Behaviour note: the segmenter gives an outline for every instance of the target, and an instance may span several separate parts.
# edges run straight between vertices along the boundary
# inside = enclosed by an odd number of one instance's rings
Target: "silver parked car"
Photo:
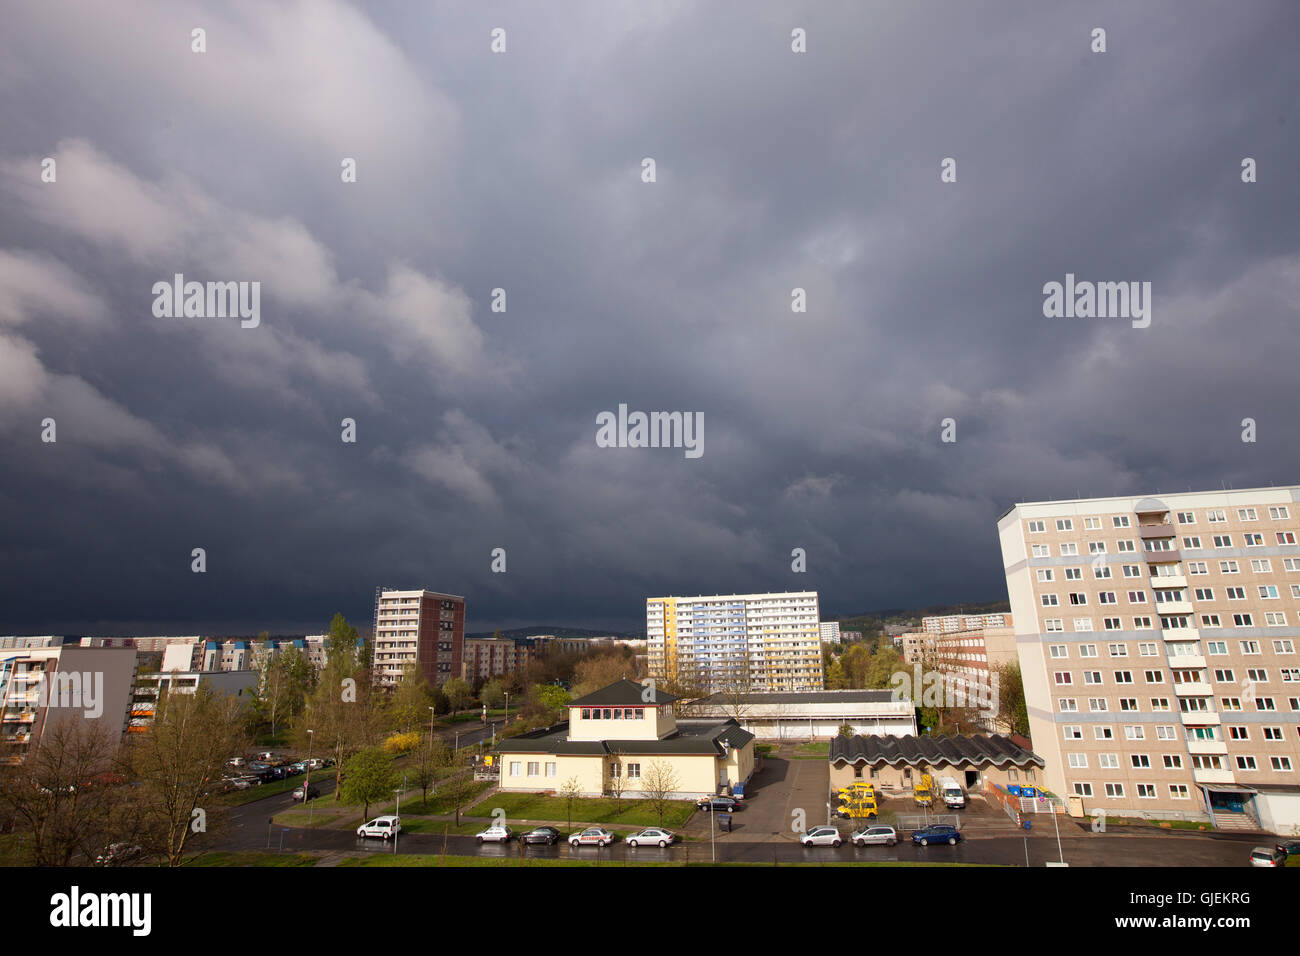
[[[656,827],[651,827],[627,837],[626,841],[629,847],[635,848],[640,845],[655,845],[662,848],[667,846],[675,841],[676,837],[671,831]]]
[[[854,846],[861,847],[872,845],[879,845],[894,846],[898,843],[897,833],[893,827],[884,825],[874,825],[852,833],[850,839]]]
[[[831,826],[820,826],[812,829],[800,837],[800,843],[804,846],[827,846],[838,847],[842,844],[843,839],[838,829]]]

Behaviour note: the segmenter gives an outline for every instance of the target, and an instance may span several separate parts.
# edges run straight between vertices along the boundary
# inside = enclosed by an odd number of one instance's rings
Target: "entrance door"
[[[968,790],[978,788],[979,780],[979,772],[974,770],[967,770],[965,773],[965,785]]]

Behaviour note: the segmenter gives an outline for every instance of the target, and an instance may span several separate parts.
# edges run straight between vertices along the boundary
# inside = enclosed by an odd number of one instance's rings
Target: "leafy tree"
[[[441,780],[437,793],[452,802],[454,809],[456,826],[460,825],[460,812],[464,807],[477,793],[478,789],[474,780],[472,771],[467,767],[465,760],[466,751],[453,751],[448,747],[443,758],[448,761],[440,768]]]
[[[636,669],[633,657],[625,647],[616,652],[600,652],[580,661],[575,667],[573,681],[573,695],[580,697],[623,679],[636,679]]]
[[[369,818],[369,806],[373,803],[380,803],[393,794],[400,781],[391,757],[380,748],[367,748],[359,751],[348,760],[344,770],[342,784],[342,802],[350,805],[363,804],[363,821]]]
[[[414,663],[407,665],[388,702],[390,727],[404,731],[409,731],[426,723],[428,718],[428,708],[435,703],[427,681]]]
[[[1028,737],[1029,725],[1022,676],[1018,662],[1012,661],[997,668],[998,683],[997,719],[1000,725],[1012,733]]]
[[[494,679],[485,683],[480,693],[481,700],[486,707],[491,710],[499,709],[504,706],[505,690],[503,683],[500,679]]]
[[[433,741],[438,738],[430,737],[428,744],[416,748],[413,752],[408,768],[411,779],[415,785],[421,789],[423,801],[427,804],[429,791],[436,783],[438,771],[438,767],[442,765],[440,755],[433,745]]]
[[[442,684],[442,689],[450,707],[453,719],[457,712],[468,706],[473,698],[471,686],[462,678],[452,678]]]

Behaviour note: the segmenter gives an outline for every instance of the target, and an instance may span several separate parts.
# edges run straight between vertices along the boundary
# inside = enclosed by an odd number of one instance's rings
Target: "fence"
[[[1057,797],[1040,794],[1034,797],[1025,797],[1009,793],[1000,786],[986,780],[984,789],[987,797],[1001,806],[1011,819],[1019,826],[1027,814],[1050,813],[1061,814],[1065,813],[1064,801]]]

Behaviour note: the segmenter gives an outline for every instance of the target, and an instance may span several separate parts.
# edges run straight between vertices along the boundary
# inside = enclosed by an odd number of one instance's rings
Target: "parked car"
[[[604,847],[612,843],[615,839],[612,832],[601,827],[590,827],[572,835],[568,838],[571,846],[594,845]]]
[[[552,845],[558,842],[562,836],[558,829],[548,826],[540,826],[523,834],[518,838],[522,844],[535,844]]]
[[[304,773],[307,769],[307,761],[303,760],[292,763],[289,768],[292,773]]]
[[[656,827],[651,827],[629,836],[626,840],[627,844],[633,848],[643,844],[651,844],[663,848],[674,842],[677,838],[671,831]]]
[[[244,757],[237,756],[230,758],[227,762],[230,767],[243,767],[247,762]]]
[[[244,790],[248,789],[259,782],[256,777],[248,775],[242,775],[238,776],[225,778],[225,784],[228,789],[235,790]]]
[[[320,758],[310,758],[304,762],[307,768],[313,770],[320,769],[327,765],[324,760]]]
[[[912,832],[912,841],[916,844],[923,846],[933,843],[946,843],[954,845],[962,841],[962,835],[956,826],[942,824],[934,824]]]
[[[732,797],[718,795],[713,797],[701,799],[697,804],[698,809],[708,812],[718,811],[723,812],[734,812],[742,808],[741,803]]]
[[[261,771],[270,769],[270,765],[268,762],[260,760],[252,760],[247,763],[248,769],[254,771]]]
[[[385,815],[376,818],[358,827],[356,832],[358,836],[380,838],[386,840],[400,832],[401,826],[399,818],[393,815]]]
[[[319,788],[314,784],[310,784],[305,787],[301,784],[293,791],[292,798],[295,802],[299,801],[304,802],[311,799],[317,799],[320,795]]]
[[[139,856],[143,850],[140,846],[120,842],[111,844],[96,856],[96,865],[103,866],[109,866],[120,865]]]
[[[1277,847],[1256,847],[1250,852],[1250,864],[1254,867],[1278,867],[1286,865],[1287,854]]]
[[[492,825],[476,834],[477,843],[494,842],[501,843],[508,842],[511,838],[513,834],[509,826],[503,825]]]
[[[880,845],[893,846],[897,844],[897,833],[893,827],[882,825],[874,825],[852,833],[850,838],[854,846],[861,847],[872,845]]]
[[[1292,841],[1280,842],[1275,847],[1288,856],[1296,855],[1300,855],[1300,841]]]
[[[839,847],[843,841],[839,830],[832,826],[820,826],[812,829],[800,837],[800,842],[804,847],[819,846],[826,846]]]

